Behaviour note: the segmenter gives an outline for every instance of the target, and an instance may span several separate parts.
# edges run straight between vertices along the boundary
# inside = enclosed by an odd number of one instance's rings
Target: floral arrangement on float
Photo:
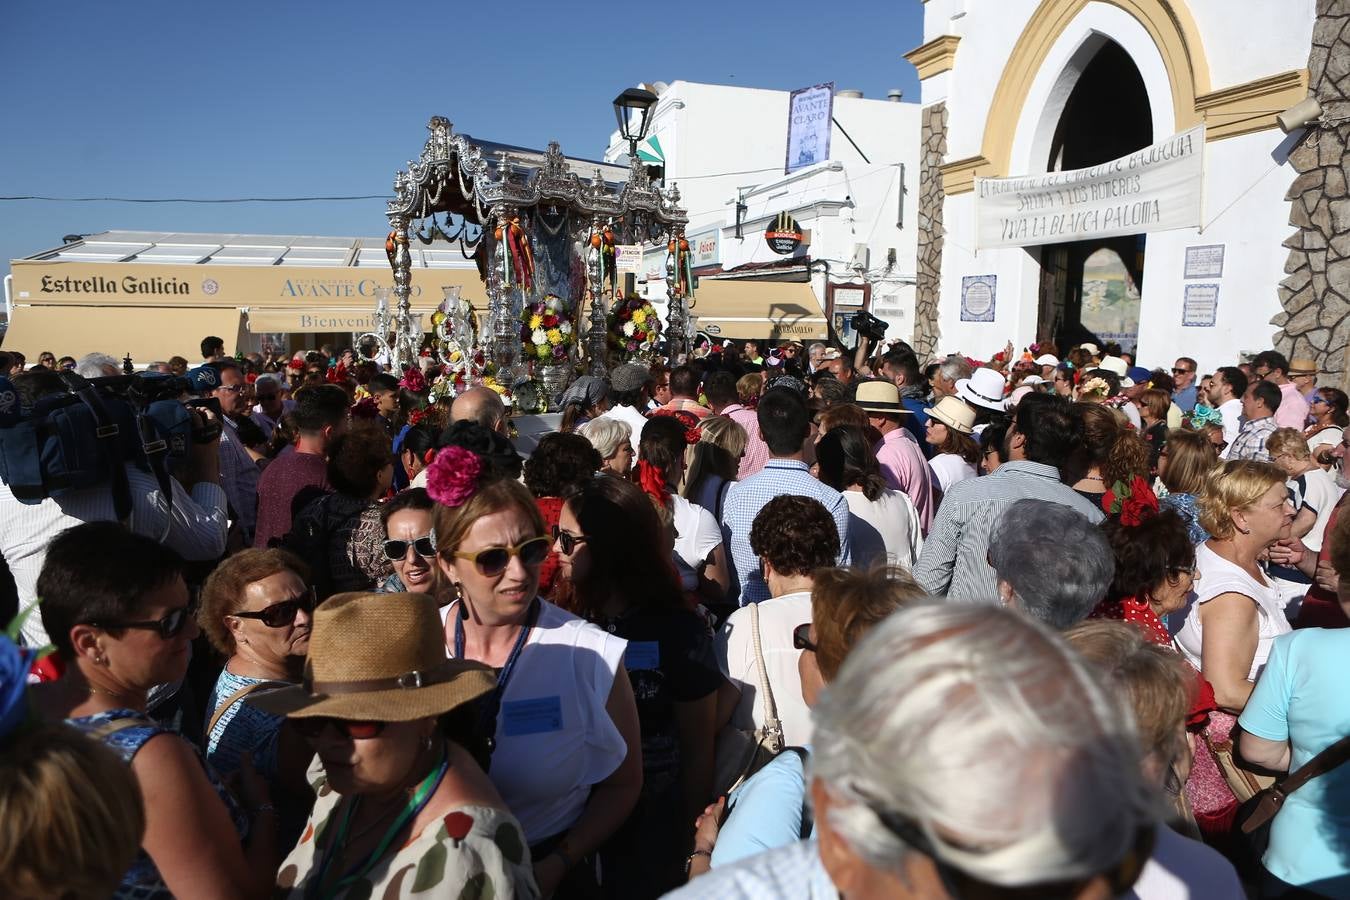
[[[654,352],[660,336],[662,326],[657,313],[651,302],[634,293],[620,299],[616,299],[608,315],[608,341],[611,348],[622,358],[626,360],[650,355]]]
[[[443,399],[452,399],[470,387],[483,382],[488,367],[485,351],[477,346],[467,351],[454,344],[442,353],[446,361],[440,368],[440,374],[431,386],[428,398],[433,403]]]
[[[543,364],[566,365],[570,358],[570,352],[575,340],[575,328],[572,315],[563,299],[550,293],[542,299],[524,306],[521,315],[520,337],[525,359]]]

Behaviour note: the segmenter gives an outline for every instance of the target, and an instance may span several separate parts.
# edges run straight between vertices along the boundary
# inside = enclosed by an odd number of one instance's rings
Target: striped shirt
[[[1005,463],[989,476],[966,479],[953,485],[940,506],[913,574],[917,580],[930,594],[962,602],[996,604],[998,599],[996,574],[987,561],[990,540],[1008,506],[1019,499],[1040,499],[1069,506],[1095,523],[1104,519],[1101,510],[1060,481],[1058,468],[1026,460]],[[1055,535],[1046,535],[1046,540],[1055,540]]]
[[[747,444],[738,468],[737,480],[743,481],[761,470],[768,461],[770,454],[766,443],[760,434],[756,411],[737,403],[726,407],[719,413],[728,417],[743,427],[747,434]]]
[[[724,544],[729,549],[735,575],[739,584],[739,605],[770,599],[771,595],[762,575],[758,559],[750,546],[749,537],[754,520],[763,507],[778,496],[787,495],[804,496],[821,502],[834,518],[841,548],[839,565],[848,565],[851,560],[849,537],[849,508],[843,495],[811,476],[805,463],[799,460],[772,457],[759,473],[745,480],[734,483],[729,487],[723,508],[722,525]]]
[[[1250,420],[1243,424],[1235,440],[1228,447],[1224,458],[1232,460],[1249,460],[1269,462],[1271,457],[1266,445],[1268,439],[1278,427],[1275,417],[1265,417],[1265,418]]]
[[[0,483],[0,551],[15,580],[21,610],[36,602],[36,584],[49,543],[63,530],[87,522],[116,520],[111,486],[66,491],[58,498],[49,497],[32,504],[17,500],[8,486]],[[160,541],[186,559],[195,561],[216,559],[224,553],[228,525],[225,494],[218,484],[202,482],[193,486],[190,494],[175,480],[171,481],[173,494],[171,514],[155,475],[128,464],[126,468],[132,500],[131,531]],[[30,646],[42,647],[49,642],[39,613],[26,617],[22,630],[24,641]]]

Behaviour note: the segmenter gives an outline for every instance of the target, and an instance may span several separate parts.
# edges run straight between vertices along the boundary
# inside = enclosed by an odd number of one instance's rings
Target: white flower
[[[545,331],[542,329],[535,329],[531,334],[531,341],[536,345],[547,343],[547,337]]]
[[[547,309],[552,312],[558,312],[561,308],[561,299],[550,295],[547,299],[545,304]]]
[[[625,336],[632,337],[635,332],[635,327],[633,322],[629,321],[624,324],[622,330]]]
[[[563,335],[570,335],[572,332],[572,325],[566,322],[562,322],[558,327],[560,331]]]

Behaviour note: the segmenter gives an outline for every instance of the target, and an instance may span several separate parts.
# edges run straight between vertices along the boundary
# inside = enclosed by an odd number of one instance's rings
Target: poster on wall
[[[1185,248],[1185,258],[1183,279],[1201,278],[1222,278],[1224,262],[1225,244],[1211,245],[1189,246]]]
[[[1185,284],[1184,293],[1182,326],[1187,327],[1211,327],[1216,324],[1219,284],[1215,283]]]
[[[832,124],[832,109],[834,93],[834,81],[791,92],[789,101],[787,144],[785,163],[785,174],[829,159]]]
[[[1197,227],[1201,225],[1205,133],[1203,124],[1112,161],[1084,169],[1016,177],[975,179],[976,249],[1040,245]]]
[[[1081,324],[1101,341],[1118,343],[1123,347],[1133,346],[1138,338],[1141,294],[1124,261],[1115,249],[1104,247],[1092,253],[1084,262],[1082,279]]]
[[[990,275],[964,276],[962,279],[960,317],[961,321],[974,322],[994,322],[997,275]]]

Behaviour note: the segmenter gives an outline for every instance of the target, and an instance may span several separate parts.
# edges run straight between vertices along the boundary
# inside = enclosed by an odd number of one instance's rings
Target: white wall
[[[1275,328],[1267,323],[1280,309],[1276,291],[1286,255],[1280,243],[1292,232],[1283,195],[1294,174],[1277,150],[1284,136],[1277,131],[1265,131],[1206,144],[1203,227],[1148,235],[1143,279],[1139,344],[1142,364],[1166,365],[1179,355],[1194,356],[1205,371],[1232,362],[1240,351],[1269,347]],[[948,197],[944,206],[945,241],[941,279],[940,348],[986,359],[1011,339],[1019,348],[1036,339],[1040,269],[1035,248],[973,251],[975,228],[973,192]],[[1139,22],[1115,5],[1097,2],[1088,4],[1063,30],[1034,79],[1020,115],[1012,149],[1009,175],[1045,172],[1052,133],[1079,71],[1103,39],[1115,41],[1132,57],[1148,89],[1155,141],[1176,131],[1171,87],[1157,47]],[[990,101],[1010,51],[1037,2],[1025,0],[975,5],[965,14],[963,0],[932,0],[926,5],[925,40],[947,32],[963,34],[953,71],[923,83],[924,104],[946,99],[949,118],[948,161],[979,154]],[[1213,89],[1305,66],[1313,18],[1312,0],[1269,3],[1262,0],[1190,0],[1211,67]],[[1220,243],[1227,246],[1215,327],[1181,327],[1184,247]],[[998,276],[995,323],[960,322],[961,277],[986,274]]]

